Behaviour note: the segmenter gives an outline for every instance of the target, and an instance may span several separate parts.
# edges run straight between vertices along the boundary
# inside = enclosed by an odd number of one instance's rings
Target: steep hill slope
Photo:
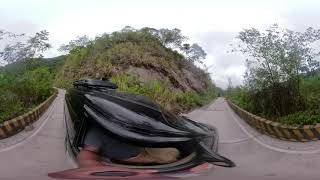
[[[147,95],[168,109],[177,112],[190,109],[190,108],[201,105],[209,101],[216,96],[215,87],[208,74],[201,69],[195,66],[193,62],[185,58],[185,56],[174,50],[165,46],[156,35],[145,29],[137,30],[130,29],[103,35],[92,41],[85,42],[71,48],[64,65],[56,78],[56,86],[65,88],[67,89],[71,87],[73,81],[82,78],[90,77],[91,78],[108,78],[117,83],[122,91]]]

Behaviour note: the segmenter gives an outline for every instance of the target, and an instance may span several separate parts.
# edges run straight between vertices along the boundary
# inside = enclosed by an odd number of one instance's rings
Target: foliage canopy
[[[276,24],[269,27],[266,31],[262,32],[254,28],[244,30],[240,32],[238,38],[241,42],[238,47],[237,50],[247,55],[247,70],[244,77],[245,79],[245,84],[248,89],[250,96],[254,103],[254,111],[261,111],[268,116],[275,116],[277,117],[285,115],[298,111],[305,110],[305,103],[300,92],[301,86],[301,74],[309,73],[315,70],[319,67],[319,62],[315,58],[320,54],[312,46],[312,44],[320,39],[320,31],[309,27],[304,33],[279,28]]]
[[[298,125],[309,124],[320,122],[317,118],[318,114],[312,112],[320,112],[319,98],[320,90],[319,68],[320,62],[316,59],[320,54],[319,50],[314,48],[314,43],[320,41],[320,30],[314,29],[310,27],[303,32],[295,32],[291,30],[278,28],[278,25],[274,24],[264,31],[260,31],[254,28],[244,30],[240,32],[238,38],[240,42],[234,50],[241,52],[247,56],[246,64],[247,70],[244,77],[245,83],[245,87],[228,88],[227,92],[227,96],[239,105],[256,114],[287,124],[294,124]]]

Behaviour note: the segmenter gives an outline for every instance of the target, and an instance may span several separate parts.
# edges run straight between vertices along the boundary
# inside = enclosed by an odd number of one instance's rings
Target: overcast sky
[[[0,5],[0,29],[20,33],[27,33],[32,34],[38,31],[45,29],[50,32],[50,41],[53,47],[46,55],[49,58],[60,54],[56,49],[62,44],[82,35],[87,35],[91,37],[107,32],[113,32],[121,29],[127,25],[137,28],[147,27],[162,28],[180,28],[184,34],[190,37],[191,42],[195,42],[199,44],[204,48],[208,55],[205,61],[206,65],[210,67],[212,78],[218,86],[226,88],[229,76],[232,80],[233,85],[238,85],[242,83],[243,72],[245,71],[244,58],[240,55],[228,53],[231,49],[230,45],[234,40],[238,32],[245,28],[255,27],[262,29],[277,22],[281,27],[301,31],[310,26],[315,28],[319,28],[320,10],[320,0],[268,0],[264,1],[254,0],[222,0],[192,0],[119,0],[90,0],[86,1],[82,0],[1,0]]]

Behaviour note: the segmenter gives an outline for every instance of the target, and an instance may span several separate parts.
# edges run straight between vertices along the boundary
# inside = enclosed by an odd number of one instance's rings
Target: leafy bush
[[[141,85],[139,81],[133,76],[132,76],[125,74],[119,74],[114,76],[110,79],[113,83],[117,84],[120,91],[132,93],[139,93],[140,91],[140,87]]]
[[[183,93],[179,94],[177,98],[177,102],[184,105],[185,107],[189,109],[194,107],[198,107],[206,104],[210,102],[215,98],[217,97],[217,93],[215,89],[213,88],[209,88],[208,90],[198,93],[194,91],[190,91]]]
[[[28,109],[24,107],[22,102],[19,99],[19,97],[11,92],[7,91],[3,91],[5,92],[1,92],[0,97],[0,123],[1,123],[6,120],[13,118],[27,111]]]
[[[279,120],[279,122],[287,125],[298,125],[296,126],[305,125],[313,125],[317,123],[320,123],[320,112],[318,111],[306,111],[302,112],[299,112],[282,117]]]
[[[57,79],[56,81],[55,79],[54,86],[57,87],[67,89],[73,88],[71,87],[73,86],[72,83],[74,83],[70,80],[64,79]]]
[[[280,118],[279,121],[284,124],[291,125],[314,125],[312,124],[320,123],[320,74],[316,74],[318,75],[305,76],[307,77],[302,78],[301,87],[301,94],[305,102],[307,110],[302,112],[297,112]]]
[[[307,109],[313,110],[314,109],[318,109],[320,112],[320,74],[312,76],[310,76],[303,79],[302,78],[301,87],[301,93],[304,98],[306,102]]]
[[[138,94],[142,94],[147,96],[158,103],[164,107],[173,111],[178,112],[182,110],[188,110],[195,107],[201,106],[208,103],[218,96],[214,88],[210,88],[206,91],[199,93],[192,91],[183,92],[174,90],[173,89],[169,89],[167,83],[156,80],[151,81],[144,83],[140,82],[135,76],[131,76],[126,74],[119,74],[112,77],[110,80],[118,85],[120,91]]]
[[[190,91],[190,92],[183,93],[179,95],[177,101],[180,103],[185,105],[189,107],[193,107],[200,106],[202,105],[202,101],[200,96],[195,92],[194,91]]]
[[[315,124],[320,122],[320,74],[316,75],[308,76],[301,78],[301,85],[300,89],[302,98],[305,102],[302,104],[306,104],[305,111],[300,111],[293,113],[280,117],[269,117],[268,114],[267,109],[265,103],[263,103],[263,99],[260,99],[258,103],[252,101],[249,95],[249,92],[244,88],[231,88],[226,91],[227,97],[233,102],[243,108],[255,114],[265,117],[269,119],[277,119],[281,123],[288,125],[310,125]],[[264,106],[258,106],[255,104],[260,104]]]
[[[177,96],[177,92],[173,91],[175,90],[170,90],[166,84],[166,83],[157,80],[153,80],[143,84],[141,89],[140,93],[148,96],[152,99],[160,104],[164,107],[169,108],[174,104]]]
[[[119,90],[125,92],[138,94],[142,94],[147,96],[161,105],[168,108],[171,104],[175,102],[176,98],[176,92],[173,92],[169,90],[164,82],[161,82],[156,80],[145,83],[140,82],[135,76],[131,76],[126,74],[121,74],[111,77],[111,81],[117,84],[119,88]]]
[[[10,73],[6,73],[0,74],[0,122],[13,118],[27,111],[42,102],[48,97],[52,94],[53,75],[52,74],[47,67],[39,67],[33,70],[28,70],[20,75]]]
[[[245,88],[241,87],[237,87],[235,88],[228,88],[228,90],[226,92],[226,97],[234,103],[243,108],[249,111],[253,111],[253,106],[251,101],[249,97],[249,93]]]
[[[32,71],[28,71],[24,73],[21,77],[15,78],[15,80],[9,84],[10,91],[17,95],[26,105],[31,105],[39,103],[46,99],[52,92],[52,86],[53,80],[52,76],[49,71],[48,68],[44,67],[40,67]]]

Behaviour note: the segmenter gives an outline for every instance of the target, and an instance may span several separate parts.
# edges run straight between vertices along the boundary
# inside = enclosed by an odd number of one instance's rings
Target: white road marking
[[[245,138],[233,140],[227,140],[219,141],[219,144],[229,144],[238,143],[250,140],[252,138],[247,137],[249,138]]]

